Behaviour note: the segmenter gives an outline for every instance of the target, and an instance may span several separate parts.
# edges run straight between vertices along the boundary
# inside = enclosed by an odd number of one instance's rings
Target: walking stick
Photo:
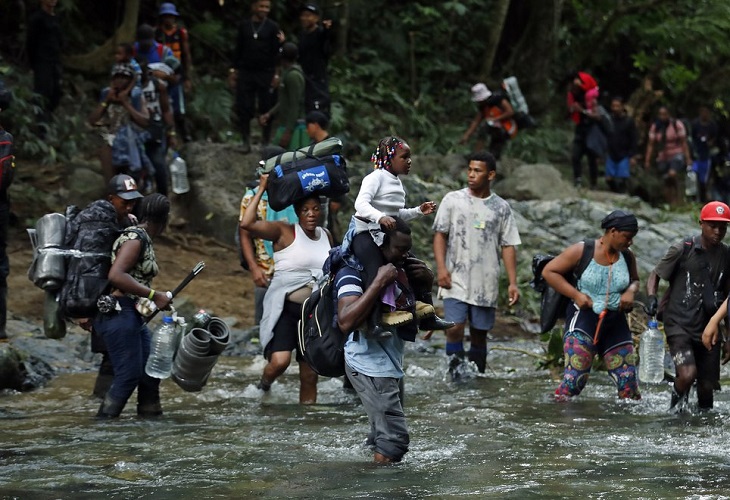
[[[170,292],[171,296],[170,298],[174,298],[176,296],[205,268],[205,264],[202,260],[201,262],[197,263],[190,273]],[[149,323],[160,311],[160,309],[156,309],[151,315],[146,318],[145,323]]]

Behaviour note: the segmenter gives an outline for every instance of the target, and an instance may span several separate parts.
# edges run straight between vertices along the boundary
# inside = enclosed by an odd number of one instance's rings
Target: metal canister
[[[192,328],[199,328],[206,329],[211,319],[211,315],[206,311],[204,309],[200,309],[192,318]]]

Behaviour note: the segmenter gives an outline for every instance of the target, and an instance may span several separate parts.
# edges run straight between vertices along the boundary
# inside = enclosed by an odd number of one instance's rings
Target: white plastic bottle
[[[151,341],[151,350],[145,368],[145,372],[151,377],[162,379],[168,378],[171,374],[173,353],[174,353],[174,343],[176,336],[173,318],[169,316],[164,316],[161,325],[154,331]]]
[[[697,185],[698,181],[696,172],[690,168],[688,169],[686,174],[685,191],[685,196],[688,198],[693,198],[697,195],[698,191],[698,187]]]
[[[173,155],[173,160],[169,166],[172,183],[172,191],[176,194],[184,194],[189,192],[190,188],[187,171],[186,161],[176,152]]]
[[[642,383],[657,384],[663,381],[664,377],[664,369],[665,347],[664,336],[658,329],[658,321],[651,319],[648,324],[648,328],[642,333],[640,343],[639,354],[640,358],[639,367],[639,378]]]

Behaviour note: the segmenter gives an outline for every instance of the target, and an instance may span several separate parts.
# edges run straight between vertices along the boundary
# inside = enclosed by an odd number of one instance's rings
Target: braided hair
[[[404,140],[395,136],[389,136],[380,140],[380,141],[375,151],[372,155],[371,160],[373,163],[374,169],[383,169],[388,170],[392,165],[392,160],[395,155],[397,149],[401,147],[405,144]]]
[[[150,222],[160,224],[165,224],[168,220],[170,209],[170,202],[167,197],[159,193],[153,193],[144,197],[138,205],[138,215],[140,222]]]

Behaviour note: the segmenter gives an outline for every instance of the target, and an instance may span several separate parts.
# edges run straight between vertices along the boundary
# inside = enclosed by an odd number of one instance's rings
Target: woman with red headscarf
[[[571,118],[576,125],[571,157],[575,184],[578,187],[582,185],[582,157],[586,155],[588,162],[591,188],[595,188],[598,175],[597,154],[588,147],[588,138],[591,128],[600,117],[598,110],[599,87],[595,79],[589,74],[579,71],[574,77],[567,95],[567,103]]]

